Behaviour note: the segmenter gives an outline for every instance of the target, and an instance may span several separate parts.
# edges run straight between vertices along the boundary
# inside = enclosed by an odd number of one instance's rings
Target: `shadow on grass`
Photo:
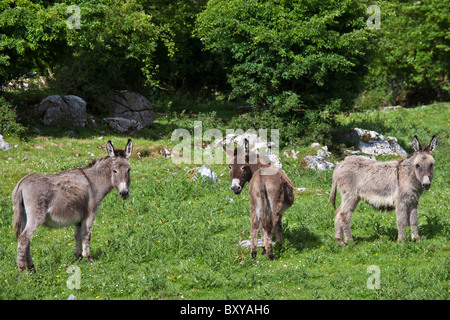
[[[296,229],[287,228],[283,231],[283,235],[284,243],[283,248],[286,249],[293,248],[299,252],[305,249],[312,248],[319,248],[322,244],[322,240],[315,234],[311,232],[308,228],[305,227],[295,228]]]

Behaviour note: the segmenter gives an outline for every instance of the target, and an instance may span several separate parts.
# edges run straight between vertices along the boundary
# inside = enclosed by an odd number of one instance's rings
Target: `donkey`
[[[129,195],[130,177],[130,169],[129,158],[132,152],[132,142],[129,138],[125,150],[115,150],[111,141],[107,142],[106,148],[108,156],[93,161],[83,168],[79,168],[54,174],[29,174],[20,180],[13,191],[12,196],[14,211],[14,228],[18,243],[17,252],[17,262],[19,270],[34,269],[30,251],[30,239],[40,225],[52,228],[57,228],[75,225],[75,234],[76,246],[74,254],[78,259],[85,257],[87,261],[92,262],[90,251],[90,242],[91,230],[96,211],[104,197],[115,187],[123,199],[127,199]]]
[[[360,199],[378,209],[396,210],[399,243],[406,238],[404,232],[405,226],[410,225],[412,232],[411,236],[413,241],[419,241],[417,210],[419,198],[424,190],[430,189],[433,176],[433,166],[435,162],[431,154],[435,150],[437,137],[433,136],[428,146],[422,147],[416,135],[411,143],[415,152],[403,160],[385,162],[369,160],[358,157],[350,156],[336,166],[333,176],[333,181],[328,204],[332,204],[335,209],[336,189],[340,192],[342,200],[341,204],[335,212],[335,238],[342,247],[352,238],[350,227],[352,214]],[[345,242],[341,239],[344,233]]]
[[[252,215],[251,222],[251,254],[254,259],[257,253],[257,247],[258,231],[260,228],[263,247],[262,255],[266,254],[269,259],[274,260],[272,245],[273,232],[275,231],[276,240],[282,245],[282,232],[281,219],[285,210],[292,206],[294,201],[293,184],[284,171],[274,166],[267,164],[257,156],[255,161],[250,161],[252,156],[249,152],[249,142],[245,138],[244,143],[245,156],[243,162],[239,160],[239,155],[238,148],[234,149],[233,156],[233,162],[229,163],[231,180],[232,181],[231,190],[236,194],[240,194],[246,182],[249,182],[250,206],[250,210]]]

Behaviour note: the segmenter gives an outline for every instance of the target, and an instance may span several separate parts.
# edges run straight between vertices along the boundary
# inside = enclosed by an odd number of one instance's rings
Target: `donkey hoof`
[[[257,252],[251,252],[251,254],[252,258],[256,258]]]
[[[274,254],[268,254],[267,256],[269,259],[270,260],[274,261],[275,259],[273,255]]]
[[[341,247],[345,247],[346,246],[346,242],[345,244],[341,239],[336,239],[338,243]]]

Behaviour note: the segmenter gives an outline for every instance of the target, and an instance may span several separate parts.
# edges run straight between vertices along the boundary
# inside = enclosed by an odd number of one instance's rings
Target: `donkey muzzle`
[[[232,179],[232,184],[230,189],[236,194],[240,194],[242,190],[242,186],[241,188],[239,181],[240,183],[239,179]]]
[[[424,176],[422,183],[422,186],[425,190],[429,190],[431,186],[431,181],[429,177],[430,176]]]
[[[120,183],[118,188],[119,194],[121,197],[121,198],[125,200],[126,199],[129,197],[129,189],[126,183],[122,182],[123,183]]]
[[[125,191],[120,191],[119,194],[122,198],[123,199],[125,200],[126,199],[129,197],[129,191],[127,190],[123,190]]]

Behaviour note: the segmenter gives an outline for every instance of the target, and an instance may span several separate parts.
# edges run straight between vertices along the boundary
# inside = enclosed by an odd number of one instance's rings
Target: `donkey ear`
[[[247,138],[245,138],[244,141],[244,145],[245,155],[248,155],[249,153],[249,142]]]
[[[112,143],[110,139],[107,143],[106,148],[107,152],[110,157],[114,158],[115,156],[114,148]]]
[[[130,140],[129,138],[127,144],[125,148],[126,158],[129,159],[132,153],[133,145],[131,138]]]
[[[416,135],[413,137],[412,146],[415,152],[417,152],[421,150],[421,146],[419,141]]]
[[[429,153],[431,153],[435,150],[437,143],[436,136],[433,136],[431,140],[429,146],[428,144],[427,148],[429,151]]]
[[[232,158],[233,156],[234,158],[234,150],[229,149],[226,145],[222,144],[224,143],[222,142],[219,143],[222,145],[222,148],[225,152],[227,156]]]

